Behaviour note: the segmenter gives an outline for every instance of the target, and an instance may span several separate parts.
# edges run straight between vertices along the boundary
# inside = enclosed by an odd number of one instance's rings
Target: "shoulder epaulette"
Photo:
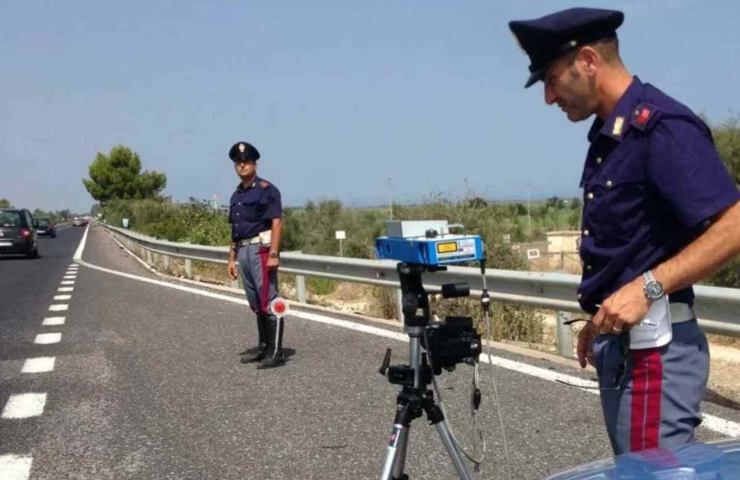
[[[261,181],[260,182],[260,187],[264,189],[268,188],[270,185],[269,183],[263,180]]]

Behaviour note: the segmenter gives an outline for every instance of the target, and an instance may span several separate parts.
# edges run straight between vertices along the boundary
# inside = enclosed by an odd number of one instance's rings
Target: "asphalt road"
[[[380,326],[342,319],[341,315],[309,315],[299,312],[286,318],[286,345],[295,352],[283,368],[262,371],[238,362],[237,352],[254,342],[254,320],[239,297],[217,298],[102,271],[90,265],[158,281],[97,228],[90,228],[81,266],[73,279],[62,280],[84,229],[66,228],[54,239],[42,239],[40,260],[0,259],[0,409],[0,479],[331,479],[378,478],[394,413],[397,389],[377,373],[386,347],[394,348],[394,363],[407,362],[406,342],[359,331],[346,325]],[[481,366],[483,404],[477,420],[488,443],[482,478],[538,479],[573,465],[610,456],[597,395],[507,368]],[[413,479],[454,479],[456,475],[434,429],[422,418],[414,421],[406,470]],[[463,444],[470,448],[474,437],[470,429],[469,396],[472,369],[464,365],[438,378],[451,425]],[[544,360],[494,350],[496,357],[585,379],[591,374]],[[506,460],[490,374],[496,375],[509,456]],[[707,402],[704,411],[740,423],[739,413]],[[57,343],[36,343],[38,334],[61,333]],[[724,438],[715,431],[701,429],[701,439]],[[65,317],[62,325],[42,325],[43,319]],[[67,310],[49,311],[50,305],[68,305]],[[70,299],[54,301],[53,296],[70,294]],[[26,360],[47,358],[27,365]],[[51,371],[48,359],[55,358]]]

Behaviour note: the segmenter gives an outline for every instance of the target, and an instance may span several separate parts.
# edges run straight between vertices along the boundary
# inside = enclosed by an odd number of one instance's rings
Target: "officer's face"
[[[241,178],[250,177],[255,174],[256,170],[256,162],[252,160],[240,160],[234,162],[235,171]]]
[[[577,58],[573,60],[566,58],[561,58],[553,63],[548,69],[544,78],[545,102],[549,105],[556,103],[566,114],[569,120],[576,122],[584,120],[591,116],[596,110],[597,105],[594,84],[582,69],[586,66]]]

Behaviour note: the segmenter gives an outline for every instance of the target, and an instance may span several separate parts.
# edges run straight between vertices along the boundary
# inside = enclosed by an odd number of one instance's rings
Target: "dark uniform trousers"
[[[258,244],[251,244],[239,247],[237,260],[243,281],[245,291],[250,308],[255,312],[257,319],[260,349],[270,356],[282,350],[283,324],[270,310],[270,303],[278,296],[277,283],[277,269],[267,270],[267,263],[269,252],[269,247]]]

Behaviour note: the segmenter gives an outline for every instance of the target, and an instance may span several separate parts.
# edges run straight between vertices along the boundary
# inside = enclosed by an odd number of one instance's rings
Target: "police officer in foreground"
[[[526,88],[542,80],[546,104],[557,104],[573,123],[595,116],[588,137],[590,143],[581,180],[584,203],[580,252],[584,270],[577,297],[583,309],[592,315],[578,339],[578,358],[582,367],[591,362],[598,372],[602,408],[609,437],[615,454],[655,447],[673,447],[694,441],[694,430],[701,423],[700,406],[708,379],[709,355],[706,337],[696,322],[692,284],[704,279],[740,253],[740,194],[718,156],[709,128],[689,108],[628,72],[620,58],[616,31],[624,19],[623,12],[588,8],[574,8],[531,20],[513,21],[508,25],[531,62]]]
[[[241,352],[241,363],[259,363],[258,368],[271,368],[283,364],[285,360],[282,348],[283,324],[270,310],[270,302],[277,297],[277,275],[282,227],[282,212],[280,192],[275,186],[257,176],[257,161],[260,157],[258,150],[250,144],[242,141],[232,145],[228,155],[234,163],[235,171],[241,180],[230,200],[229,221],[232,227],[232,241],[228,263],[228,274],[233,280],[238,277],[237,271],[241,272],[244,287],[250,307],[256,315],[258,331],[258,346]]]

